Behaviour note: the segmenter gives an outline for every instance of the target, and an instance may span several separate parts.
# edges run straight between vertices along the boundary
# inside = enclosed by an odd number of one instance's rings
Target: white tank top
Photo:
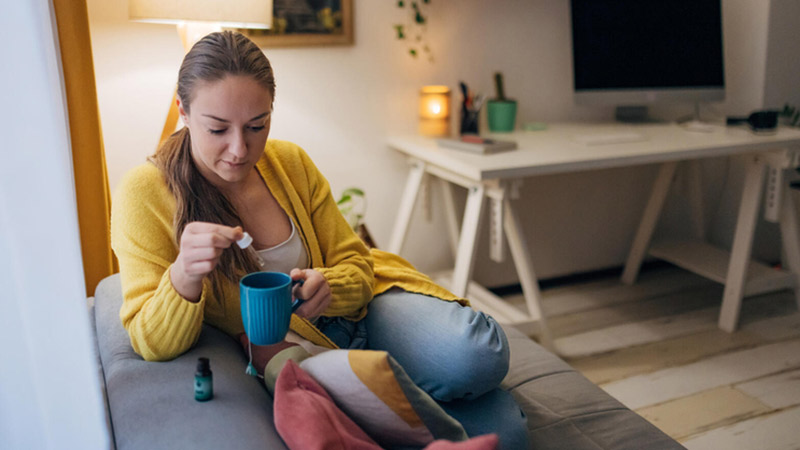
[[[264,260],[265,264],[263,270],[268,271],[282,272],[288,274],[293,268],[308,269],[308,257],[299,234],[296,229],[294,222],[290,219],[292,229],[290,237],[285,241],[275,246],[265,249],[257,251],[260,257]]]

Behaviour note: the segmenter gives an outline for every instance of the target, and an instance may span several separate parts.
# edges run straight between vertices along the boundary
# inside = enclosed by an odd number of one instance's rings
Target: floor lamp
[[[210,32],[219,31],[224,27],[231,28],[246,28],[269,29],[272,23],[272,0],[231,0],[227,1],[215,0],[129,0],[129,19],[135,21],[170,24],[176,25],[185,53],[189,50],[195,42]],[[178,121],[177,92],[174,92],[165,124],[159,141],[159,145],[175,131]]]

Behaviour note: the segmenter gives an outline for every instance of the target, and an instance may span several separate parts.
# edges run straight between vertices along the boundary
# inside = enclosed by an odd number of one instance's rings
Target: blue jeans
[[[509,393],[498,387],[509,368],[509,348],[505,334],[493,318],[458,304],[426,296],[393,289],[374,298],[369,304],[367,317],[357,323],[340,318],[321,317],[317,324],[320,330],[341,348],[385,350],[401,365],[412,380],[438,402],[446,412],[461,422],[470,437],[494,432],[500,436],[501,449],[525,449],[528,445],[526,418]]]

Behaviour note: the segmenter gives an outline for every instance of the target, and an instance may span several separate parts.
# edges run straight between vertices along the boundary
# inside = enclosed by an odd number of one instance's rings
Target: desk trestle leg
[[[453,257],[457,254],[460,232],[459,227],[460,223],[457,216],[452,187],[451,183],[445,180],[437,178],[442,193],[443,199],[448,237]]]
[[[527,243],[523,233],[521,223],[516,213],[511,206],[510,201],[507,197],[504,201],[505,205],[505,216],[504,227],[508,238],[509,246],[522,287],[526,305],[528,310],[529,320],[538,321],[540,341],[542,345],[551,350],[555,350],[552,337],[543,312],[541,308],[541,294]]]
[[[453,272],[433,277],[448,286],[455,295],[470,299],[475,305],[480,304],[500,322],[510,324],[529,334],[537,334],[545,347],[554,350],[553,340],[540,305],[541,295],[532,262],[519,219],[511,207],[510,198],[517,198],[520,181],[516,180],[506,183],[493,180],[478,183],[415,160],[412,166],[405,188],[388,249],[391,252],[399,254],[406,238],[414,210],[420,195],[429,195],[427,184],[429,175],[441,180],[449,239],[456,258]],[[520,308],[505,301],[471,280],[483,214],[483,207],[487,199],[491,200],[493,217],[491,257],[498,262],[504,258],[503,251],[504,242],[507,237],[509,246],[522,287],[526,308]],[[466,187],[468,195],[460,230],[451,188],[450,182]]]
[[[477,250],[477,242],[481,221],[481,214],[485,197],[485,189],[483,185],[476,185],[469,188],[468,196],[467,200],[454,270],[451,289],[454,294],[461,297],[466,297],[467,287],[474,265],[474,257]]]
[[[399,255],[406,238],[416,202],[426,174],[426,167],[424,163],[419,162],[415,162],[412,166],[402,197],[397,217],[389,244],[388,251]]]
[[[623,283],[630,285],[634,283],[638,275],[641,265],[646,253],[656,226],[671,184],[678,162],[668,162],[661,165],[652,191],[634,240],[621,278]]]
[[[742,196],[726,280],[721,311],[718,323],[720,328],[728,332],[732,332],[736,330],[746,280],[747,270],[750,261],[752,245],[762,192],[764,177],[764,166],[757,156],[747,158],[746,170]]]

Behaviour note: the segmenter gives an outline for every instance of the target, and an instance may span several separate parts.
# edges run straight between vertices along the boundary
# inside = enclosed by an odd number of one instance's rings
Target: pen
[[[480,109],[485,98],[483,95],[479,94],[477,95],[476,95],[474,100],[472,104],[474,110],[480,110]]]
[[[465,83],[462,81],[461,83],[460,81],[460,86],[462,93],[463,96],[465,100],[465,102],[468,97],[468,89]]]

